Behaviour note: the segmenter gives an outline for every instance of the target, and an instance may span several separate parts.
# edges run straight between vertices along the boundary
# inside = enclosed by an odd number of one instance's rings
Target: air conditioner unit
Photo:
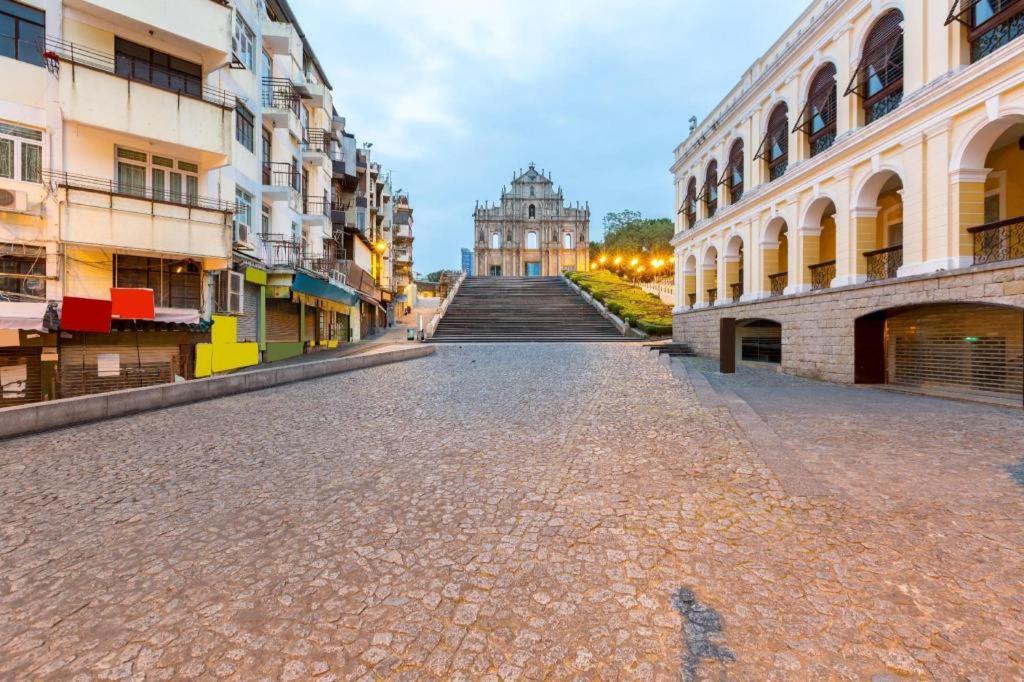
[[[333,280],[343,284],[347,284],[346,274],[344,272],[337,270],[332,270],[330,273],[330,278]]]
[[[0,211],[23,213],[28,211],[28,196],[26,192],[3,189],[0,189]]]
[[[251,248],[251,244],[249,240],[249,226],[240,222],[236,222],[234,232],[234,244],[237,246],[243,246]]]
[[[243,293],[244,277],[243,273],[227,270],[216,272],[216,311],[222,313],[239,315],[244,312],[244,297]]]

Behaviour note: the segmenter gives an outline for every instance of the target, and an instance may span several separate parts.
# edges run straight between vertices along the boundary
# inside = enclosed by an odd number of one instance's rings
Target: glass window
[[[241,224],[251,228],[252,222],[252,208],[253,196],[247,192],[240,188],[236,187],[236,199],[237,211],[235,215],[236,224]]]
[[[42,54],[40,49],[45,33],[45,12],[8,0],[0,0],[0,56],[10,57],[26,63],[43,66]]]
[[[15,166],[14,160],[15,148],[15,141],[8,139],[0,138],[0,177],[5,178],[13,179]]]
[[[169,260],[114,254],[114,279],[116,287],[145,288],[153,289],[156,306],[195,309],[201,308],[200,282],[201,278],[201,269],[198,263],[188,260]]]
[[[171,158],[118,147],[116,151],[118,192],[143,197],[148,197],[154,200],[194,205],[198,204],[198,165],[190,162],[178,161]],[[146,184],[147,176],[150,180],[150,185]]]
[[[239,103],[236,107],[236,140],[250,152],[254,151],[254,121],[253,114],[245,107]]]
[[[262,62],[263,76],[268,78],[273,76],[272,60],[270,55],[267,51],[262,51]]]
[[[235,15],[235,28],[232,43],[234,54],[237,59],[249,69],[253,70],[253,50],[254,34],[252,30],[237,12]]]
[[[202,69],[200,65],[180,59],[115,36],[115,73],[120,76],[137,80],[159,87],[198,98],[202,96]]]
[[[41,144],[34,144],[28,141],[41,142],[43,132],[11,124],[0,123],[0,177],[19,180],[27,182],[41,182],[42,150]]]
[[[36,251],[35,255],[4,256],[0,257],[0,292],[17,294],[40,298],[45,298],[45,278],[46,261],[45,250],[40,248]],[[11,275],[38,275],[38,277],[5,277],[4,274]],[[4,298],[1,293],[0,298]]]

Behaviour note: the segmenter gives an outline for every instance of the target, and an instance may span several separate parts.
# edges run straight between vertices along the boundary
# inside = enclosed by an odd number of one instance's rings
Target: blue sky
[[[629,208],[654,218],[673,215],[672,150],[686,135],[690,115],[702,118],[726,94],[746,68],[770,46],[806,6],[807,0],[474,0],[290,0],[334,88],[335,105],[361,143],[372,140],[374,158],[393,171],[394,188],[408,191],[415,210],[415,270],[422,273],[459,266],[460,247],[472,247],[472,212],[476,199],[495,201],[516,170],[533,162],[552,173],[570,202],[589,200],[592,211],[591,239],[599,240],[604,213]]]

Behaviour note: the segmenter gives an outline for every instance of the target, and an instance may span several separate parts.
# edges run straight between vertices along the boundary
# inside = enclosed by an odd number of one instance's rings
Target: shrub
[[[671,334],[671,307],[663,303],[658,296],[645,292],[627,281],[608,271],[583,272],[573,273],[575,281],[581,289],[588,292],[596,300],[604,303],[611,312],[623,319],[632,326],[652,336]]]

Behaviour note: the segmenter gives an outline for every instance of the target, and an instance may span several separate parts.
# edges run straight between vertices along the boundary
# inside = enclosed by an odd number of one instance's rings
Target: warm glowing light
[[[387,247],[387,243],[382,240],[375,243],[375,249],[380,253],[384,253]]]
[[[660,269],[664,264],[664,261],[660,259],[653,259],[651,263],[652,267],[656,269]]]
[[[641,265],[637,267],[637,272],[643,272],[645,268],[643,265]]]
[[[592,269],[596,269],[597,267],[597,262],[591,262],[591,267]]]
[[[669,258],[669,263],[674,264],[676,261],[676,259],[674,255]]]
[[[601,255],[598,260],[599,263],[603,265],[607,260],[607,256],[603,255]]]
[[[618,256],[614,258],[613,263],[613,264],[617,266],[621,264],[623,260],[622,256]]]
[[[638,266],[639,260],[638,258],[634,258],[630,261],[630,265],[634,267]]]

